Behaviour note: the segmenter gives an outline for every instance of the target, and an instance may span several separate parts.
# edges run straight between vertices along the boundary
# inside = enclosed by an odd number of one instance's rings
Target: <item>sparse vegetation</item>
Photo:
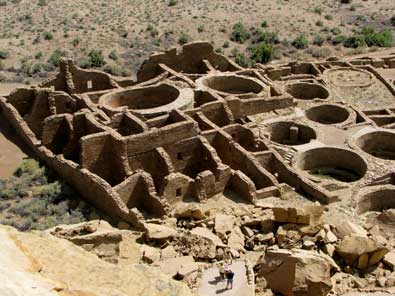
[[[272,45],[265,43],[261,43],[259,44],[250,48],[251,54],[251,60],[255,63],[267,63],[273,59],[274,49]]]
[[[292,44],[295,48],[300,49],[306,49],[308,47],[309,43],[308,39],[306,38],[304,34],[301,34],[295,38],[292,42]]]
[[[248,31],[240,21],[233,26],[233,30],[231,34],[231,40],[242,44],[247,40],[250,38],[250,34]]]
[[[0,180],[0,223],[13,226],[23,231],[34,229],[46,229],[61,224],[69,224],[83,222],[92,210],[86,203],[80,204],[75,193],[69,186],[54,179],[49,172],[36,161],[32,159],[25,159],[15,173],[13,177],[5,180]]]
[[[189,35],[183,32],[179,37],[178,42],[181,45],[183,45],[189,42],[190,38]]]
[[[9,52],[0,50],[0,59],[4,59],[3,60],[8,58],[9,56]]]

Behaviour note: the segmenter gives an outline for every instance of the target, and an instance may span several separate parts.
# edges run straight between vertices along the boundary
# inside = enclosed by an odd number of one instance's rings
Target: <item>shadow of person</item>
[[[220,294],[226,292],[227,290],[227,288],[223,288],[218,290],[217,289],[216,294]]]
[[[221,277],[222,276],[216,276],[214,280],[210,281],[207,282],[212,285],[216,285],[217,284],[223,280]]]

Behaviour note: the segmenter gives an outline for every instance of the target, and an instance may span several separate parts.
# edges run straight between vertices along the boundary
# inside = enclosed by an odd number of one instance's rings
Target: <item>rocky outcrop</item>
[[[93,221],[70,225],[60,225],[46,231],[47,232],[58,237],[66,239],[94,254],[100,258],[111,263],[128,264],[139,263],[141,258],[141,253],[136,241],[136,237],[131,231],[125,231],[114,228],[107,222],[103,220],[91,220]]]
[[[340,242],[336,248],[337,253],[342,257],[347,265],[356,267],[359,269],[365,269],[370,266],[375,265],[382,260],[383,257],[388,253],[388,249],[372,238],[369,238],[364,236],[360,236],[353,234],[355,235],[348,235]]]
[[[185,285],[175,281],[152,268],[144,265],[117,265],[106,262],[100,259],[95,255],[68,241],[54,236],[48,233],[20,233],[12,228],[0,226],[0,269],[7,268],[0,275],[1,289],[1,295],[29,295],[52,296],[60,295],[93,296],[104,296],[113,295],[126,296],[130,295],[141,296],[145,295],[160,296],[170,295],[181,296],[192,295],[189,289]]]
[[[304,295],[319,296],[328,294],[332,287],[330,276],[331,269],[339,269],[330,257],[312,251],[302,250],[291,250],[279,249],[277,250],[268,250],[261,260],[260,266],[257,275],[258,278],[264,278],[267,283],[267,287],[273,291],[287,296],[300,295]]]

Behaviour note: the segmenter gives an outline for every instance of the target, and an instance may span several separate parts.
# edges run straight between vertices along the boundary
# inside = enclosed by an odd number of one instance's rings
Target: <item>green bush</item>
[[[274,51],[274,49],[272,45],[264,43],[262,43],[255,46],[250,47],[249,49],[251,53],[251,60],[255,63],[267,63],[272,60]]]
[[[90,64],[91,67],[95,67],[96,68],[104,66],[106,63],[102,54],[102,52],[103,51],[94,49],[89,52],[88,56]]]
[[[365,42],[367,46],[390,47],[392,46],[392,34],[390,30],[383,30],[379,32],[377,32],[371,27],[366,27],[362,29],[361,34],[363,35]]]
[[[77,37],[73,39],[72,42],[73,47],[77,47],[80,43],[80,39]]]
[[[59,49],[56,49],[51,55],[48,60],[48,63],[53,64],[51,65],[58,66],[59,64],[59,62],[61,58],[66,56],[66,52]]]
[[[170,0],[168,5],[171,6],[175,6],[176,5],[178,1],[176,0]]]
[[[190,38],[189,35],[183,32],[179,37],[178,42],[180,45],[184,45],[184,44],[188,43]]]
[[[44,32],[44,39],[47,40],[52,40],[53,38],[53,34],[52,33],[47,31],[48,32]]]
[[[114,50],[110,52],[109,57],[111,59],[115,61],[116,60],[118,60],[118,56],[115,50]]]
[[[8,58],[9,56],[9,52],[0,50],[0,59],[4,59],[3,60]]]
[[[235,62],[242,67],[250,67],[251,63],[251,60],[243,53],[238,52],[235,56]]]
[[[322,35],[318,34],[317,34],[314,39],[313,42],[313,44],[318,46],[322,46],[325,41],[325,39]]]
[[[346,37],[343,35],[339,35],[335,36],[335,37],[331,39],[332,44],[334,45],[341,44],[345,41]]]
[[[270,44],[276,44],[280,42],[279,38],[277,33],[273,32],[265,31],[258,29],[255,33],[257,36],[257,41],[260,42]]]
[[[243,43],[250,38],[250,34],[241,22],[237,22],[233,27],[233,31],[232,31],[230,39],[233,41],[237,42],[242,44]]]
[[[343,41],[343,45],[348,48],[360,48],[358,47],[366,46],[365,40],[363,35],[356,35],[348,37]]]
[[[301,34],[295,38],[292,42],[292,44],[295,48],[300,49],[306,49],[308,47],[309,43],[308,39],[306,38],[304,34]]]
[[[151,24],[149,24],[147,28],[147,31],[150,32],[151,37],[155,37],[155,36],[159,35],[159,31]]]
[[[204,30],[204,25],[200,25],[197,27],[197,31],[200,33],[202,33]]]
[[[0,224],[11,225],[23,231],[34,229],[46,229],[61,224],[79,223],[87,220],[86,217],[93,210],[87,205],[82,208],[78,206],[79,202],[75,198],[76,194],[70,187],[58,181],[48,182],[54,177],[49,174],[45,168],[40,166],[39,163],[32,159],[25,159],[15,172],[13,177],[3,180],[0,179]]]

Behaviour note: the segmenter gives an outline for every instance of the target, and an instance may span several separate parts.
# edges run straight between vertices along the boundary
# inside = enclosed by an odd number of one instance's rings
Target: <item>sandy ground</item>
[[[9,126],[4,117],[0,114],[0,178],[9,178],[27,155],[20,147],[26,147],[21,141],[16,135],[14,130]],[[3,82],[0,86],[0,95],[6,95],[15,88],[23,86],[23,84],[12,83],[8,84],[3,84]]]

